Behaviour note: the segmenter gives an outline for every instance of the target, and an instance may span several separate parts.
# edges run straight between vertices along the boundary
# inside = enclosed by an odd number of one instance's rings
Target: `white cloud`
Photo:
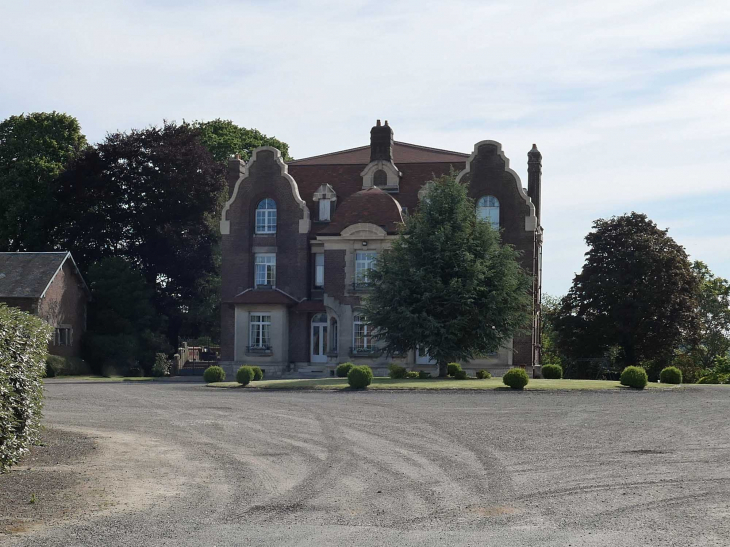
[[[527,149],[536,141],[544,155],[544,223],[546,227],[545,283],[555,292],[566,290],[572,271],[582,263],[582,240],[592,219],[682,196],[714,193],[730,187],[730,94],[730,4],[725,0],[632,0],[598,1],[479,0],[374,2],[321,1],[115,2],[104,1],[46,2],[3,2],[0,23],[0,119],[19,112],[57,109],[76,115],[92,141],[102,139],[106,131],[144,126],[166,119],[208,119],[221,116],[288,141],[295,158],[365,144],[374,119],[389,118],[399,140],[470,152],[474,142],[487,138],[501,141],[514,169],[524,176]],[[703,237],[686,243],[692,255],[713,252]],[[715,261],[720,274],[730,278],[730,258]]]

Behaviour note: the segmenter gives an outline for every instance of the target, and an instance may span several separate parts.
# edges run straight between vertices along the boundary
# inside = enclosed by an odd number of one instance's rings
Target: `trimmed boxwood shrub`
[[[239,384],[245,386],[255,379],[255,368],[253,367],[244,365],[239,368],[236,375],[236,379]]]
[[[28,451],[33,442],[37,439],[41,418],[43,389],[42,380],[46,370],[46,358],[48,343],[54,329],[37,317],[0,303],[0,472],[6,470]]]
[[[419,378],[419,372],[415,371],[408,371],[406,374],[406,378],[411,379],[415,379]]]
[[[476,373],[476,378],[479,379],[490,379],[491,377],[491,373],[485,370],[478,370]]]
[[[542,377],[545,379],[561,379],[563,375],[563,371],[561,365],[552,364],[542,365]]]
[[[348,384],[354,389],[362,389],[371,384],[373,377],[373,373],[370,367],[365,365],[353,366],[348,373]]]
[[[673,366],[663,368],[660,374],[660,379],[661,383],[672,384],[682,384],[682,374],[681,370]]]
[[[395,379],[402,379],[407,377],[407,372],[408,372],[406,368],[396,364],[389,364],[389,374],[390,378]]]
[[[453,362],[455,363],[448,363],[447,366],[447,372],[449,376],[455,376],[457,371],[462,370],[461,364]]]
[[[622,371],[620,378],[620,384],[626,386],[638,389],[642,389],[648,384],[648,377],[646,372],[643,368],[635,366],[628,366]]]
[[[263,371],[260,367],[256,366],[251,367],[254,373],[253,381],[258,381],[262,380],[264,376],[264,372]]]
[[[418,378],[421,379],[431,379],[432,376],[430,372],[424,371],[419,371],[418,374]]]
[[[455,372],[454,377],[454,378],[459,380],[463,380],[468,378],[467,372],[463,370],[460,369]]]
[[[346,363],[339,364],[336,368],[336,377],[346,378],[351,368],[356,365],[350,362],[344,362]]]
[[[503,379],[503,383],[513,389],[522,389],[529,383],[529,378],[525,370],[518,368],[512,368],[504,374]]]
[[[209,366],[204,372],[203,377],[206,383],[220,382],[224,381],[226,376],[224,371],[221,367],[217,366]]]

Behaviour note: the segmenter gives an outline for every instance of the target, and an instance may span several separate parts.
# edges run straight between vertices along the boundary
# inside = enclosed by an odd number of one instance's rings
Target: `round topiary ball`
[[[468,378],[467,372],[463,370],[459,370],[455,372],[454,377],[455,379],[460,380],[464,380]]]
[[[365,365],[360,366],[353,366],[348,373],[347,377],[349,385],[354,389],[363,389],[372,383],[373,373],[370,367]]]
[[[529,378],[525,370],[518,368],[513,368],[506,372],[503,377],[503,383],[513,389],[522,389],[529,383]]]
[[[335,372],[337,377],[343,378],[347,377],[350,370],[354,365],[353,363],[349,362],[344,362],[346,363],[339,364],[336,368]]]
[[[561,379],[563,375],[563,371],[561,365],[549,364],[542,366],[542,377],[545,379]]]
[[[217,366],[212,366],[207,368],[204,372],[203,377],[206,383],[220,382],[224,381],[226,376],[224,371],[221,367]]]
[[[479,379],[489,379],[491,378],[491,374],[489,371],[485,370],[478,370],[476,373],[476,378]]]
[[[248,385],[255,377],[255,371],[254,367],[244,365],[239,368],[236,375],[236,379],[238,383],[244,386]]]
[[[682,384],[682,374],[681,370],[674,366],[670,366],[663,369],[660,373],[660,379],[661,383],[672,384]]]
[[[447,372],[449,376],[455,376],[457,371],[462,370],[462,366],[458,363],[452,362],[454,363],[448,363],[447,366]]]
[[[620,384],[626,386],[638,389],[642,389],[648,384],[648,377],[646,372],[643,368],[635,366],[629,366],[624,369],[620,377]]]
[[[258,381],[262,380],[264,375],[263,371],[260,367],[256,366],[252,366],[251,368],[253,369],[254,375],[253,381]]]

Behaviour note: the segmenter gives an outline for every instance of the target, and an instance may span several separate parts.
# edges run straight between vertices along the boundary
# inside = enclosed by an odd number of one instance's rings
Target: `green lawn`
[[[501,377],[485,380],[469,379],[465,380],[445,379],[431,379],[427,380],[411,379],[393,379],[386,377],[376,377],[368,389],[393,390],[481,390],[511,389],[502,383]],[[349,389],[346,378],[324,378],[322,379],[269,380],[253,382],[245,389],[326,390],[338,390]],[[621,390],[630,389],[620,385],[618,381],[586,380],[560,380],[530,379],[529,383],[524,390]],[[237,382],[222,382],[207,385],[217,388],[242,388]],[[646,388],[655,389],[674,389],[681,386],[654,383],[650,383]]]
[[[110,381],[114,382],[129,381],[151,381],[157,379],[153,377],[132,377],[114,376],[108,377],[92,375],[60,375],[53,378],[44,378],[44,381],[65,380],[92,381]]]

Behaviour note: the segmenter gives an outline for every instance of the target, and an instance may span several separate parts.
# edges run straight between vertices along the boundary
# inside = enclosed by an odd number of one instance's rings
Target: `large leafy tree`
[[[121,256],[143,274],[146,282],[155,288],[155,304],[159,313],[169,318],[169,338],[175,343],[188,310],[196,302],[200,280],[218,273],[215,249],[219,236],[217,227],[218,213],[224,191],[224,166],[216,160],[200,140],[199,130],[188,124],[166,123],[161,127],[109,134],[103,142],[81,154],[58,179],[55,197],[59,206],[55,222],[54,240],[59,247],[71,250],[84,269],[108,256]]]
[[[9,117],[0,124],[0,210],[0,251],[42,251],[53,247],[48,232],[49,220],[56,206],[53,197],[53,182],[70,160],[86,147],[86,140],[76,119],[66,114],[55,112],[47,113],[39,112]]]
[[[595,221],[591,232],[585,238],[589,248],[582,271],[575,276],[571,289],[563,299],[555,325],[561,352],[572,357],[597,357],[605,355],[616,346],[619,350],[619,360],[626,365],[652,361],[659,366],[669,361],[675,349],[693,339],[697,331],[697,280],[684,249],[645,215],[634,213]]]
[[[517,262],[517,253],[512,247],[500,244],[499,234],[486,223],[477,219],[473,201],[467,197],[466,187],[456,182],[453,174],[436,179],[429,186],[427,196],[414,214],[408,217],[404,228],[390,249],[383,252],[372,275],[374,287],[366,302],[366,316],[388,353],[402,353],[417,347],[427,352],[439,365],[439,376],[445,376],[448,361],[468,360],[496,350],[519,330],[529,324],[530,279]]]
[[[239,154],[244,161],[248,161],[254,149],[261,146],[271,146],[280,150],[285,161],[293,159],[289,156],[288,144],[273,137],[268,137],[256,129],[250,129],[238,126],[229,120],[216,119],[205,122],[194,122],[193,126],[200,131],[201,140],[217,161],[224,162],[233,155]]]
[[[699,343],[693,353],[698,356],[703,368],[712,368],[717,357],[726,356],[730,350],[730,282],[726,279],[716,276],[711,272],[706,264],[696,260],[693,264],[693,270],[699,281],[698,306],[700,326]]]

